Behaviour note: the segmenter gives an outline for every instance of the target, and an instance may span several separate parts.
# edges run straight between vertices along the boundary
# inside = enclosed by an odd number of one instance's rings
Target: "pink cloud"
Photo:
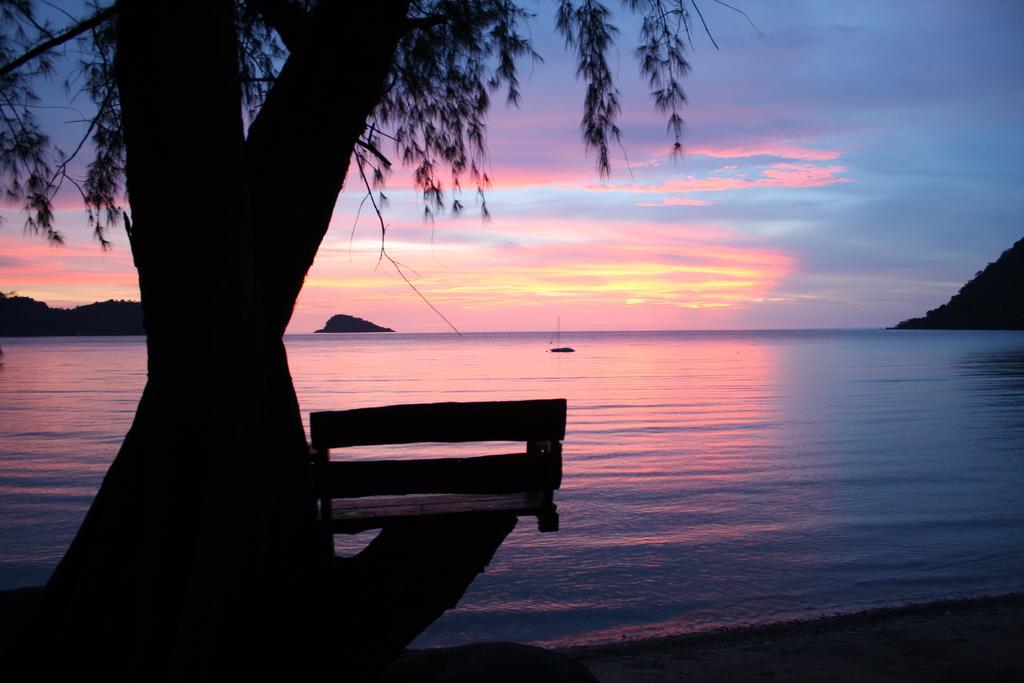
[[[829,166],[821,167],[808,164],[778,163],[769,167],[762,172],[765,179],[754,182],[763,186],[798,188],[805,188],[852,182],[850,178],[836,178],[836,174],[844,172],[848,169],[843,166]]]
[[[558,240],[512,244],[460,242],[448,245],[438,241],[436,254],[419,230],[388,245],[395,256],[412,268],[407,272],[421,291],[462,329],[534,329],[548,325],[558,315],[566,316],[578,328],[643,329],[704,326],[717,328],[728,322],[724,317],[747,308],[768,295],[796,267],[793,258],[783,251],[745,240],[724,227],[696,224],[684,226],[638,221],[570,221],[548,218],[530,226]],[[356,250],[350,258],[345,235],[322,248],[303,291],[291,331],[312,331],[333,313],[349,312],[407,331],[443,329],[443,325],[389,266],[377,269],[374,249]],[[122,246],[106,253],[87,241],[57,248],[10,231],[0,235],[0,279],[4,288],[54,304],[73,305],[112,298],[138,298],[137,278],[128,249]],[[522,219],[500,217],[482,229],[522,233]]]
[[[811,161],[828,161],[837,159],[841,156],[841,152],[833,150],[819,150],[784,144],[767,143],[724,147],[715,147],[709,146],[693,148],[688,148],[687,153],[693,155],[699,155],[717,158],[744,158],[758,156],[773,156],[788,159]]]
[[[699,178],[692,176],[680,179],[671,179],[657,184],[623,184],[619,185],[590,183],[577,189],[601,192],[678,193],[701,192],[713,192],[764,187],[793,189],[810,188],[852,182],[852,179],[836,177],[838,173],[846,172],[847,166],[819,166],[808,163],[775,163],[763,169],[759,178],[749,179],[734,177],[717,177]]]
[[[110,299],[138,299],[138,278],[128,248],[116,247],[104,253],[95,243],[70,243],[64,246],[51,246],[37,237],[27,237],[9,231],[0,235],[0,252],[9,257],[0,263],[0,289],[52,303],[75,305]]]

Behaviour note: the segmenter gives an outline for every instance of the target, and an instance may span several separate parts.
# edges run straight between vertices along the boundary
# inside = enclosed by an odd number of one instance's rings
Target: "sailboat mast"
[[[560,347],[560,315],[557,319],[556,331],[556,335],[554,339],[555,347],[548,349],[552,352],[573,352],[574,349],[567,347]]]

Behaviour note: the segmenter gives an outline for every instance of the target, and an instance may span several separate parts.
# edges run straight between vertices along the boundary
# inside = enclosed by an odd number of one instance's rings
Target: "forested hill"
[[[331,317],[325,324],[324,328],[314,331],[317,333],[337,333],[372,332],[393,332],[394,330],[380,326],[361,318],[342,314],[338,314]]]
[[[0,295],[0,336],[49,336],[144,335],[142,309],[140,302],[111,300],[79,306],[71,309],[52,308],[45,303],[26,297]]]
[[[896,329],[1024,329],[1024,239],[1021,239],[967,283],[945,304],[928,312],[924,317],[906,320],[897,324]]]

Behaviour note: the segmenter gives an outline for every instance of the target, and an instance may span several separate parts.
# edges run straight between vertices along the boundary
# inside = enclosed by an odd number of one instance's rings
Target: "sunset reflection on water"
[[[575,354],[549,354],[546,334],[288,336],[290,361],[304,417],[313,411],[418,402],[568,398],[560,532],[540,535],[531,519],[522,521],[459,606],[424,633],[419,646],[487,639],[567,642],[654,634],[1024,588],[1024,562],[1018,544],[1024,533],[1024,381],[1019,369],[1024,336],[1012,333],[844,332],[562,333]],[[0,372],[0,523],[2,588],[43,582],[66,547],[130,421],[146,372],[142,339],[3,339],[8,364]],[[509,452],[507,444],[434,445],[334,451],[335,457],[410,457]],[[367,535],[339,543],[339,551],[366,543]]]

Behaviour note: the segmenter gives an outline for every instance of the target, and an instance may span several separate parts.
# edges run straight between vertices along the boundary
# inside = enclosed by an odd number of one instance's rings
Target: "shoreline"
[[[939,680],[1024,681],[1024,592],[877,608],[849,613],[600,644],[567,646],[544,649],[508,643],[479,643],[468,646],[407,651],[382,680],[403,682],[409,680],[466,681],[503,671],[531,672],[527,679],[542,682],[588,680],[567,675],[576,663],[584,665],[600,683],[654,683],[683,680],[696,681],[768,680],[773,681],[935,681]],[[42,587],[0,591],[0,628],[6,644],[34,618]],[[460,679],[456,670],[469,675]]]
[[[732,627],[611,643],[562,647],[554,650],[583,664],[602,682],[662,681],[773,680],[810,681],[828,678],[837,681],[878,680],[1024,680],[1024,593],[1007,594],[912,604],[759,625]]]

